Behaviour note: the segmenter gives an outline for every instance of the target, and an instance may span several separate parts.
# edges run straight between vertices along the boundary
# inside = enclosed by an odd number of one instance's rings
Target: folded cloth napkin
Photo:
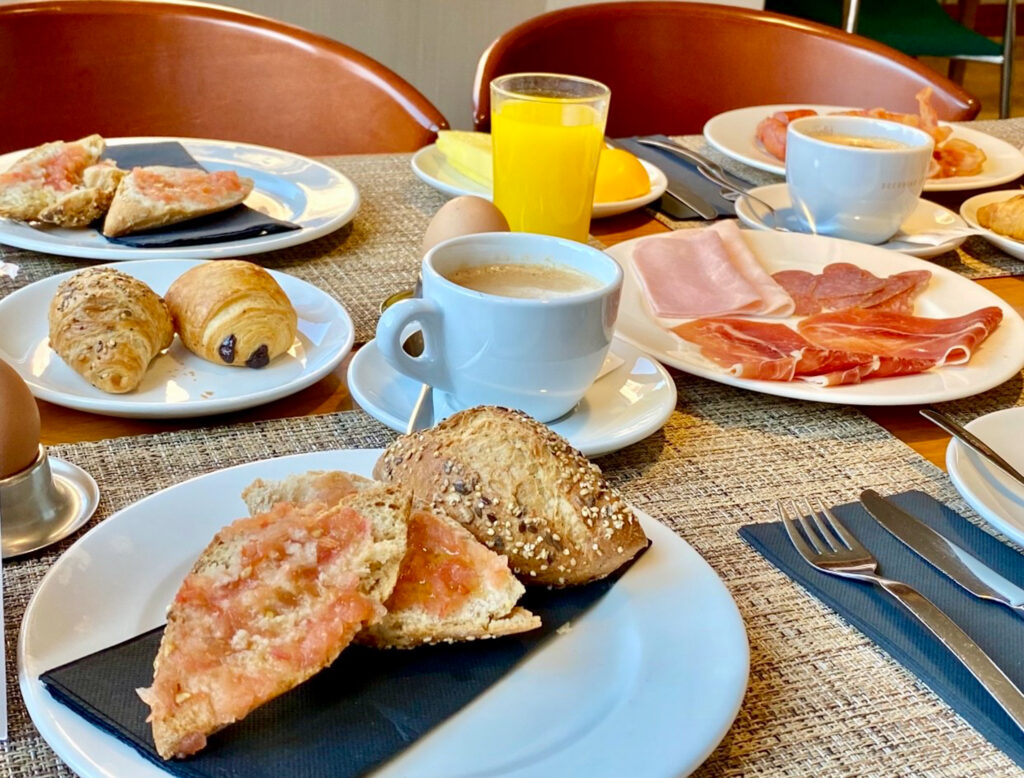
[[[239,205],[228,210],[178,224],[138,233],[105,239],[112,243],[136,247],[172,247],[224,242],[262,236],[300,229],[299,225],[269,216],[244,205]],[[179,142],[155,142],[120,145],[107,148],[103,157],[114,160],[123,170],[138,166],[161,165],[204,169]]]
[[[150,685],[162,627],[45,673],[41,679],[56,699],[172,774],[194,778],[277,778],[291,776],[343,778],[362,775],[400,752],[494,684],[560,628],[594,605],[628,569],[632,562],[607,578],[584,586],[555,590],[542,587],[530,587],[520,603],[543,619],[541,629],[492,640],[425,646],[410,650],[379,650],[350,645],[329,668],[211,737],[206,748],[188,759],[164,762],[157,754],[145,719],[149,711],[134,690]]]
[[[837,612],[920,679],[993,744],[1024,768],[1024,736],[981,685],[925,627],[879,587],[831,576],[814,569],[796,552],[780,522],[748,525],[740,528],[740,535],[772,563]],[[882,575],[907,583],[933,602],[978,643],[1018,687],[1024,690],[1024,619],[1002,605],[975,598],[908,549],[875,521],[858,502],[832,509],[844,524],[877,557]],[[924,493],[913,491],[892,496],[892,501],[990,565],[993,570],[1024,587],[1024,557]]]
[[[723,198],[719,187],[702,176],[693,164],[665,151],[640,144],[633,138],[614,139],[615,145],[655,165],[666,174],[669,190],[691,190],[715,208],[719,216],[736,217],[734,204]],[[700,215],[693,212],[688,216],[677,211],[669,215],[677,219],[703,219]],[[644,136],[655,140],[668,141],[667,137],[663,135]]]

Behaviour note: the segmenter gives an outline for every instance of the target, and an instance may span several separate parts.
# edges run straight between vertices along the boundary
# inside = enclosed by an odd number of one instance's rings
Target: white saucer
[[[1001,250],[1018,259],[1024,260],[1024,242],[992,231],[982,227],[977,220],[977,213],[979,208],[990,203],[1001,202],[1023,193],[1021,189],[1015,190],[1003,190],[983,193],[970,198],[961,205],[960,213],[970,226],[983,232],[983,237]]]
[[[946,459],[947,470],[954,485],[967,502],[988,522],[996,529],[1018,544],[1024,545],[1024,487],[995,465],[954,439],[947,448]],[[984,415],[965,425],[967,429],[989,445],[1015,468],[1024,473],[1024,450],[1019,444],[1024,431],[1024,407],[1016,407]]]
[[[900,227],[901,231],[910,234],[956,228],[966,228],[967,224],[955,212],[927,200],[919,199],[917,207]],[[794,232],[805,232],[795,215],[787,184],[782,183],[753,188],[751,193],[773,207],[786,228]],[[966,239],[960,235],[938,245],[922,245],[892,240],[882,243],[878,247],[923,258],[936,256],[954,249]],[[741,197],[736,202],[736,214],[742,223],[754,229],[765,230],[773,229],[763,220],[763,208],[752,206],[747,198]]]
[[[641,440],[661,428],[675,407],[676,389],[674,381],[661,364],[635,347],[617,338],[612,342],[611,351],[624,362],[594,383],[573,412],[548,425],[586,456],[596,456],[614,451]],[[356,352],[350,363],[347,376],[349,390],[356,401],[367,413],[394,430],[404,432],[421,386],[416,381],[397,372],[384,359],[373,340]],[[459,410],[450,406],[443,393],[434,391],[435,422]]]

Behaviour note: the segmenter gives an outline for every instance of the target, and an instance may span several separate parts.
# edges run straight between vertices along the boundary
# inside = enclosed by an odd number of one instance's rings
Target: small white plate
[[[659,522],[636,511],[653,545],[597,604],[518,665],[508,676],[372,775],[379,778],[416,775],[425,778],[569,776],[584,770],[590,778],[617,778],[624,775],[681,776],[695,770],[726,734],[739,708],[747,682],[749,655],[744,626],[730,594],[713,570],[685,541]],[[54,700],[39,680],[41,673],[152,629],[164,622],[166,609],[192,563],[220,527],[248,512],[238,494],[256,478],[275,479],[312,469],[342,469],[369,476],[380,450],[342,450],[311,453],[247,464],[196,478],[149,496],[104,520],[71,546],[48,571],[25,611],[18,642],[18,678],[24,702],[39,732],[75,773],[86,778],[158,778],[168,774],[132,749]]]
[[[334,370],[351,349],[355,333],[350,318],[341,304],[315,286],[281,272],[269,271],[285,292],[298,314],[298,336],[291,348],[264,368],[254,369],[218,365],[201,358],[187,350],[176,335],[171,347],[153,360],[139,388],[127,394],[108,394],[94,387],[72,369],[49,347],[47,310],[59,284],[74,272],[52,276],[20,289],[0,301],[0,358],[13,365],[37,398],[74,409],[113,416],[148,418],[175,418],[203,416],[248,408],[282,398],[307,387]],[[176,278],[201,261],[168,259],[125,262],[115,268],[144,281],[161,297]]]
[[[996,466],[953,438],[946,451],[946,466],[953,484],[968,503],[988,522],[996,529],[1018,544],[1024,545],[1024,487]],[[965,425],[967,429],[990,446],[1015,468],[1024,473],[1024,447],[1020,444],[1024,433],[1024,407],[1016,407],[988,414],[977,418]]]
[[[419,150],[412,158],[412,168],[417,177],[434,188],[450,196],[471,195],[492,199],[491,189],[461,174],[448,164],[444,155],[434,143]],[[622,214],[653,202],[664,194],[668,184],[666,176],[659,168],[644,160],[640,159],[650,179],[650,191],[641,197],[607,203],[594,203],[592,218],[603,218]]]
[[[915,209],[900,227],[901,232],[909,235],[946,229],[967,228],[966,223],[955,212],[929,201],[920,198]],[[782,183],[753,188],[750,193],[773,207],[783,226],[794,232],[803,232],[802,226],[797,219],[786,183]],[[924,258],[935,256],[954,249],[963,243],[966,237],[953,237],[941,244],[934,246],[915,244],[892,239],[877,246],[882,248]],[[762,207],[754,205],[745,196],[736,200],[736,213],[741,222],[749,227],[760,230],[773,229],[763,220],[767,214]]]
[[[743,230],[741,234],[768,274],[787,269],[802,269],[816,274],[833,262],[849,262],[882,277],[909,270],[928,270],[933,274],[928,287],[916,300],[916,315],[937,318],[957,316],[988,306],[998,306],[1003,312],[1003,321],[975,353],[967,365],[945,367],[912,375],[867,380],[860,384],[824,387],[801,381],[770,381],[734,377],[700,354],[698,348],[659,326],[649,313],[632,265],[633,250],[639,241],[658,237],[639,238],[620,243],[605,251],[624,267],[624,282],[615,335],[630,341],[666,365],[715,381],[771,395],[823,402],[859,405],[912,405],[956,399],[984,392],[1017,375],[1024,366],[1024,319],[1008,304],[978,284],[944,268],[913,257],[869,245],[820,236],[776,232]],[[785,319],[770,320],[785,323]]]
[[[795,104],[746,107],[722,113],[710,119],[703,128],[704,137],[711,146],[727,156],[755,168],[785,176],[785,164],[766,151],[756,137],[756,126],[765,118],[778,111],[809,109],[824,114],[852,109],[844,106]],[[1024,153],[1009,143],[977,130],[961,125],[951,125],[953,129],[952,137],[971,142],[980,148],[988,157],[980,175],[926,180],[924,191],[943,191],[975,189],[994,186],[1011,181],[1024,174]],[[943,127],[950,123],[940,122]]]
[[[659,363],[628,343],[615,339],[610,350],[624,362],[596,381],[573,412],[548,425],[587,456],[598,456],[630,445],[652,434],[662,427],[675,407],[676,391],[674,380]],[[387,363],[372,340],[356,352],[349,365],[347,383],[353,398],[367,413],[394,430],[404,433],[420,389],[420,384],[395,370]],[[439,421],[458,410],[449,406],[442,392],[434,392],[435,420]]]
[[[985,239],[1008,254],[1018,259],[1024,260],[1024,242],[996,233],[981,226],[977,220],[977,212],[980,207],[991,203],[1004,201],[1018,195],[1024,194],[1024,189],[1007,190],[983,193],[970,198],[961,205],[960,212],[963,217],[970,226],[982,231]]]
[[[353,218],[359,208],[360,198],[356,187],[347,177],[327,166],[293,153],[251,144],[199,139],[168,137],[107,138],[107,146],[168,141],[179,141],[196,161],[209,171],[233,170],[254,180],[254,188],[244,204],[262,213],[297,224],[301,229],[259,237],[191,246],[158,248],[138,248],[109,242],[99,232],[90,228],[68,229],[0,219],[0,242],[20,248],[77,258],[114,261],[159,258],[204,258],[235,257],[265,252],[305,243],[339,229]],[[5,169],[29,150],[23,150],[0,156],[0,170]]]

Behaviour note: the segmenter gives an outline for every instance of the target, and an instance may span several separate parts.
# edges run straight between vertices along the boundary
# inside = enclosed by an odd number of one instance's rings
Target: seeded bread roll
[[[648,542],[639,522],[624,501],[604,482],[599,469],[555,433],[521,412],[484,406],[457,413],[430,430],[399,438],[383,454],[374,468],[374,477],[410,488],[416,499],[458,521],[488,547],[507,556],[514,572],[527,582],[559,586],[581,584],[604,577],[637,554]]]

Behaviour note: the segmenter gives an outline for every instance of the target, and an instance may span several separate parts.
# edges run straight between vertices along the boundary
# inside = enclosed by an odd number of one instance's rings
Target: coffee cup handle
[[[441,355],[444,353],[442,334],[442,312],[434,302],[420,298],[398,301],[383,312],[378,322],[376,332],[376,345],[385,359],[395,370],[420,382],[445,391],[451,391],[447,367]],[[411,324],[418,324],[423,336],[424,350],[420,356],[414,358],[403,349],[403,334]]]

